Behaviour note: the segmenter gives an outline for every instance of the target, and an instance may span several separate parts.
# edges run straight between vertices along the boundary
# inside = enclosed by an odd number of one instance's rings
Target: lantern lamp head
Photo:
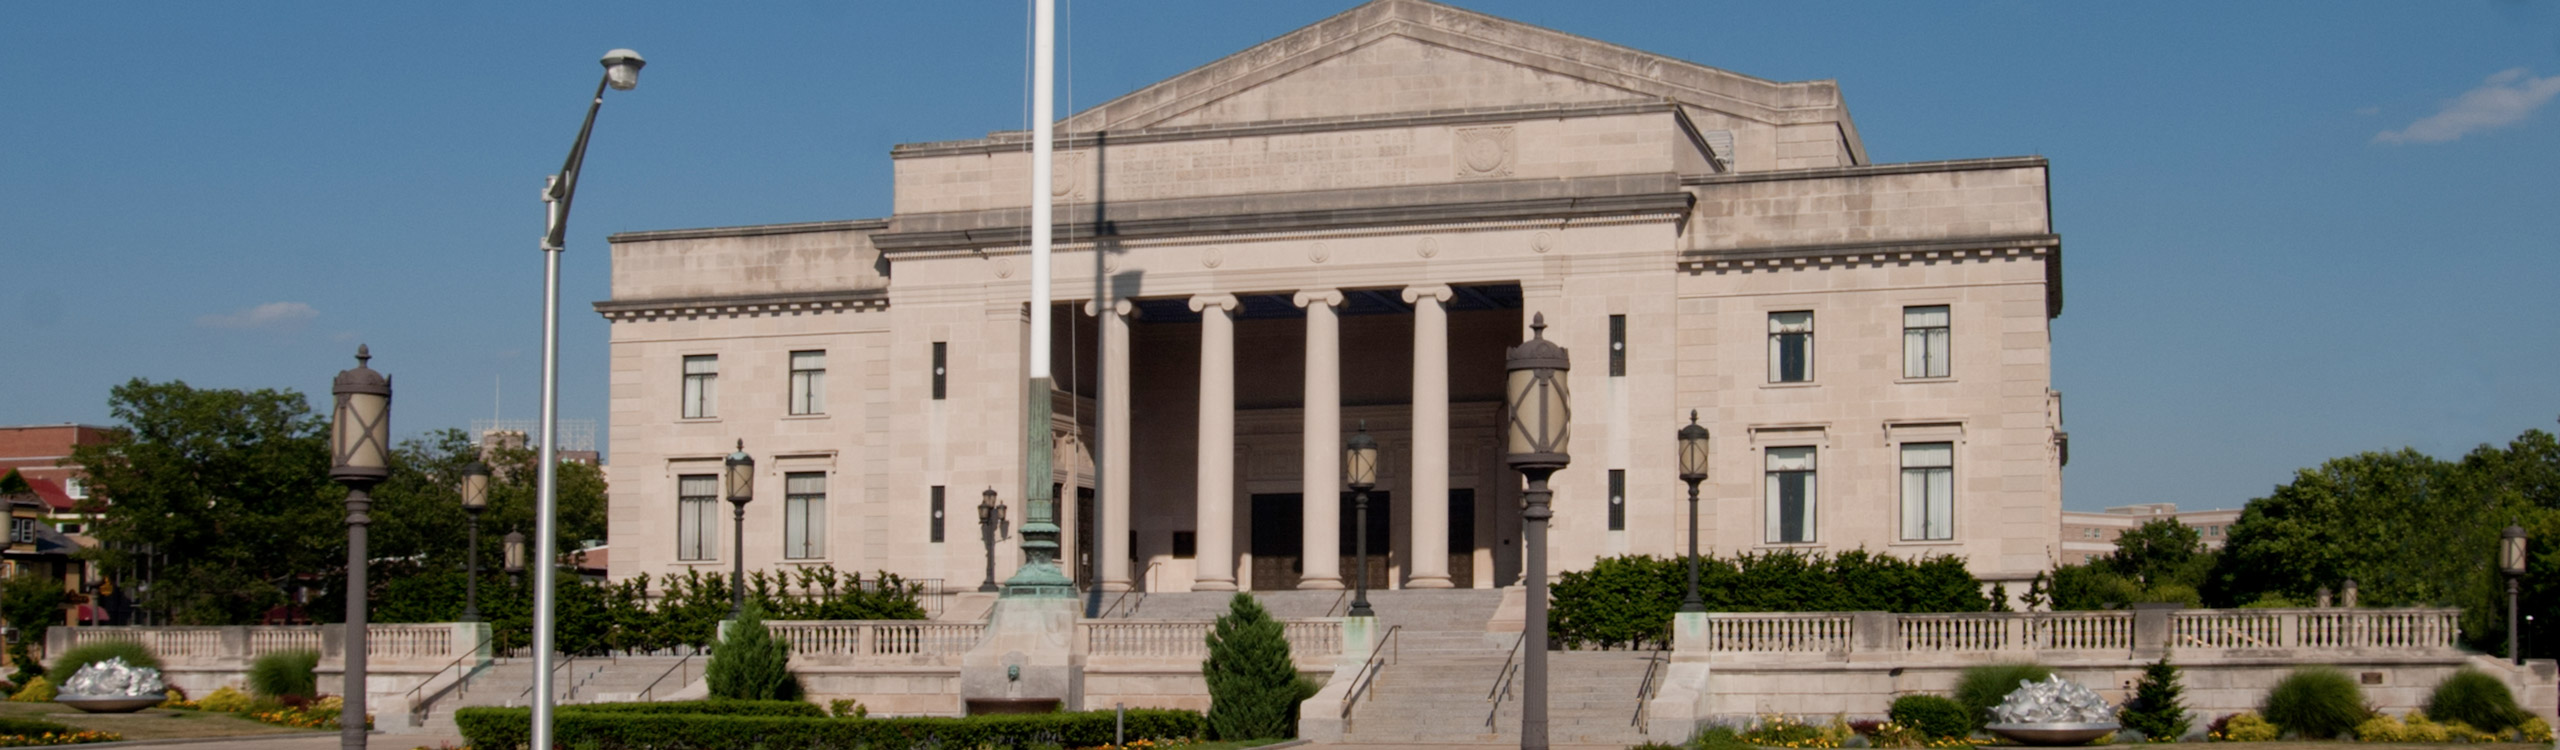
[[[504,537],[502,553],[505,570],[510,573],[519,573],[525,568],[525,536],[519,531],[512,531]]]
[[[1692,410],[1690,424],[1678,430],[1680,479],[1693,484],[1707,479],[1709,474],[1709,450],[1711,437],[1709,431],[1698,423],[1698,411]]]
[[[724,465],[726,474],[725,487],[728,501],[734,504],[743,505],[752,500],[755,474],[755,460],[743,450],[743,439],[738,441],[736,450],[725,458]]]
[[[1345,469],[1347,484],[1356,491],[1367,491],[1375,486],[1377,476],[1378,444],[1366,431],[1364,419],[1360,424],[1358,432],[1345,443]]]
[[[331,435],[332,459],[331,478],[342,482],[367,485],[388,479],[388,419],[392,390],[390,379],[368,367],[369,348],[361,344],[356,355],[357,367],[339,372],[333,383],[334,404]]]
[[[460,489],[462,506],[467,511],[476,513],[486,508],[490,476],[490,469],[483,463],[475,461],[462,468],[462,484]]]
[[[992,525],[1003,522],[1006,515],[1006,505],[1000,501],[998,494],[991,486],[982,493],[982,501],[979,505],[980,518],[981,524]]]
[[[600,61],[607,70],[607,84],[617,90],[630,90],[636,87],[637,77],[641,68],[645,66],[645,61],[636,51],[618,48],[607,52]]]
[[[2503,530],[2501,537],[2500,556],[2500,568],[2503,573],[2512,576],[2521,576],[2527,571],[2527,536],[2525,530],[2519,525],[2512,525]]]
[[[1543,312],[1532,317],[1533,338],[1506,350],[1506,396],[1508,416],[1505,462],[1522,471],[1555,471],[1569,464],[1570,398],[1568,385],[1569,355],[1566,349],[1543,338]]]

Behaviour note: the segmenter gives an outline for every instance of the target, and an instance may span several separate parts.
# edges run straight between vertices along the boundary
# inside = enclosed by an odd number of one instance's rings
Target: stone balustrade
[[[956,663],[956,659],[978,641],[985,629],[984,622],[943,622],[908,620],[878,621],[767,621],[773,635],[790,646],[794,659],[837,664],[892,663]]]
[[[1172,657],[1197,660],[1207,657],[1207,637],[1212,628],[1211,622],[1170,620],[1096,620],[1079,624],[1085,652],[1089,657]],[[1329,665],[1342,654],[1342,634],[1339,617],[1283,621],[1285,637],[1290,643],[1293,656],[1303,665]]]
[[[1875,612],[1837,613],[1709,613],[1676,634],[1675,650],[1717,661],[1791,660],[1814,654],[1844,660],[1886,654],[1908,657],[1928,654],[2045,653],[2099,657],[2163,652],[2230,652],[2305,649],[2348,650],[2367,655],[2385,653],[2439,656],[2456,652],[2459,611],[2452,609],[2289,609],[2195,610],[2145,608],[2133,610],[2065,612],[1900,614]]]
[[[47,629],[46,654],[60,654],[77,645],[105,641],[123,641],[141,644],[161,660],[164,680],[198,698],[222,686],[241,684],[251,664],[264,655],[295,650],[316,651],[321,657],[316,670],[322,691],[334,693],[340,689],[345,659],[345,627],[337,624],[296,626],[140,627],[95,627],[59,626]],[[469,668],[492,657],[489,630],[485,623],[370,623],[366,629],[368,702],[380,728],[402,728],[409,722],[413,690],[422,686],[431,691],[447,686],[467,675]]]

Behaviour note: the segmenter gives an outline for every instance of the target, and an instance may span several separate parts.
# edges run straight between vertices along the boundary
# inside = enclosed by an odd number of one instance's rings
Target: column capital
[[[1240,302],[1237,297],[1232,294],[1205,294],[1193,296],[1189,300],[1189,308],[1195,312],[1204,312],[1210,307],[1215,307],[1224,312],[1232,312],[1239,308]]]
[[[1111,309],[1114,314],[1125,316],[1132,316],[1136,310],[1133,300],[1124,298],[1112,300]],[[1079,307],[1085,315],[1098,317],[1097,308],[1098,300],[1087,300]]]
[[[1345,303],[1345,297],[1339,289],[1311,289],[1298,291],[1294,296],[1293,300],[1296,305],[1303,308],[1318,302],[1331,307],[1340,307]]]
[[[1424,297],[1429,297],[1440,303],[1445,303],[1452,299],[1454,295],[1453,289],[1445,284],[1407,286],[1403,289],[1401,297],[1408,304],[1417,303]]]

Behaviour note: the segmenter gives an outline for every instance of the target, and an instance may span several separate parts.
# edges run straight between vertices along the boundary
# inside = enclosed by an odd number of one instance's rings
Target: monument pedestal
[[[966,714],[1043,712],[1052,710],[1081,711],[1083,700],[1082,661],[1073,646],[1073,637],[1082,602],[1070,596],[1007,596],[996,601],[983,637],[962,659],[961,696]]]

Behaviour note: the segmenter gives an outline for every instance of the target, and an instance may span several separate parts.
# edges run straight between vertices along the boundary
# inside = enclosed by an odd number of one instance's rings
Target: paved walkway
[[[80,746],[90,748],[166,748],[170,750],[333,750],[339,747],[340,736],[335,734],[316,735],[253,736],[236,738],[141,741],[99,744]],[[432,734],[394,734],[374,733],[369,739],[370,750],[409,750],[416,748],[462,747],[463,742],[458,736],[443,736]]]

